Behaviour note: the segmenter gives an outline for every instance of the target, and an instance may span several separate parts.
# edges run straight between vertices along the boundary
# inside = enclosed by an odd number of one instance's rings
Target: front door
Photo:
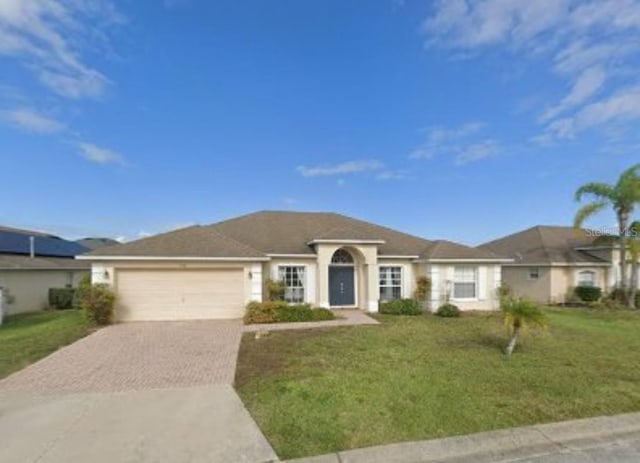
[[[351,306],[355,305],[354,266],[329,266],[329,300],[330,306],[340,307],[341,306]]]

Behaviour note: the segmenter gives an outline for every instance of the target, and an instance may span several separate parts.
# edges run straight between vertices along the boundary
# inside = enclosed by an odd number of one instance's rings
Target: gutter
[[[74,258],[78,260],[97,261],[201,261],[224,262],[244,262],[269,261],[272,259],[268,257],[186,257],[164,256],[106,256],[80,255]]]

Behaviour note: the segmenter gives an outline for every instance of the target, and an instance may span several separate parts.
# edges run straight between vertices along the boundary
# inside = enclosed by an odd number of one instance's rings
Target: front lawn
[[[79,311],[72,310],[27,313],[8,316],[0,327],[0,378],[5,377],[11,373],[23,368],[63,346],[71,343],[87,334],[88,327],[84,317]]]
[[[591,416],[640,411],[640,314],[627,312],[604,314],[574,310],[548,310],[550,329],[544,334],[526,337],[508,361],[501,353],[508,339],[499,313],[466,315],[458,319],[445,319],[429,315],[416,317],[378,316],[383,325],[275,332],[258,339],[246,333],[241,346],[235,384],[244,402],[281,458],[289,458],[394,442],[423,439]]]

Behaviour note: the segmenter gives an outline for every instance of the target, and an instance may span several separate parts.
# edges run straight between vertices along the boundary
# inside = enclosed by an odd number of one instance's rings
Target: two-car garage
[[[245,299],[245,279],[244,268],[207,269],[132,269],[118,268],[115,273],[115,284],[118,296],[116,318],[121,321],[173,320],[218,319],[242,318]]]

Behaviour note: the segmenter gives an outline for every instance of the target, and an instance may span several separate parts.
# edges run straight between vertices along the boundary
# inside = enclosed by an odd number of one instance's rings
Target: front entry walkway
[[[283,323],[255,324],[245,325],[243,331],[248,332],[267,331],[303,329],[344,326],[359,325],[377,325],[381,323],[367,315],[362,310],[352,309],[348,310],[336,310],[335,313],[338,318],[334,320],[330,320],[314,322],[299,322]]]
[[[240,320],[228,321],[150,322],[115,325],[105,328],[0,381],[0,462],[5,463],[30,463],[193,462],[263,462],[277,460],[276,455],[232,387],[242,327]]]

